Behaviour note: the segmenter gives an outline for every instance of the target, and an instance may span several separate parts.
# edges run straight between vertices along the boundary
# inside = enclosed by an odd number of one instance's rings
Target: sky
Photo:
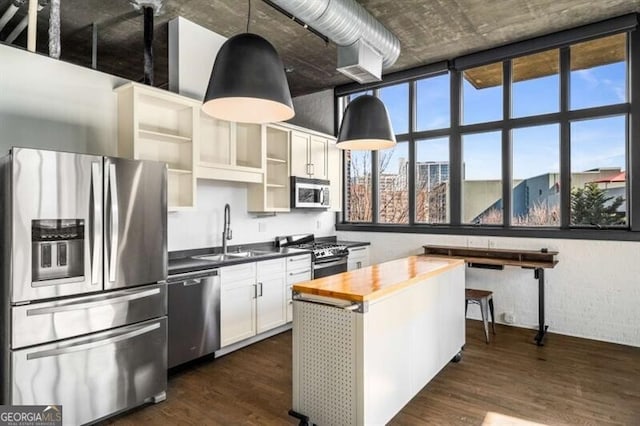
[[[599,167],[619,167],[625,170],[625,116],[571,122],[572,171],[576,172]],[[513,152],[513,177],[519,179],[559,170],[559,124],[515,129],[512,134]],[[570,77],[570,108],[577,109],[626,102],[626,63],[619,62],[583,70],[572,71]],[[463,135],[462,141],[466,180],[501,179],[501,137],[498,131]],[[521,117],[559,111],[559,79],[558,74],[514,83],[512,87],[512,116]],[[449,127],[449,75],[443,75],[417,81],[417,91],[416,130],[430,130]],[[502,118],[502,86],[476,89],[463,78],[463,99],[462,124],[468,124],[491,121]],[[408,133],[408,83],[380,89],[380,97],[387,107],[395,134]],[[448,161],[449,154],[447,137],[421,141],[417,144],[416,161]],[[400,157],[408,157],[408,147],[405,143],[396,145],[389,163],[388,172],[396,172]]]

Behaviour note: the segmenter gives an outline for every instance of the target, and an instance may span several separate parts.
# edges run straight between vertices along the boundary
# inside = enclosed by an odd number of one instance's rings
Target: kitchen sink
[[[214,254],[212,255],[204,255],[194,256],[191,258],[202,260],[217,262],[220,262],[226,260],[232,259],[233,258],[228,256],[230,255],[220,254]]]
[[[264,256],[272,254],[273,253],[269,251],[265,251],[249,250],[251,251],[238,252],[228,253],[227,256],[231,257],[242,258],[257,257]]]
[[[224,254],[214,254],[194,256],[192,257],[196,259],[217,262],[228,260],[238,259],[243,258],[249,258],[265,256],[272,254],[274,252],[267,251],[249,250],[251,251],[235,252]]]

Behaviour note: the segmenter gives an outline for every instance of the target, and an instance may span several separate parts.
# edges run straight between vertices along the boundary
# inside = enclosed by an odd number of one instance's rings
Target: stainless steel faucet
[[[230,228],[230,205],[225,203],[224,214],[224,225],[222,235],[222,246],[223,254],[227,254],[227,240],[232,240],[232,231]]]

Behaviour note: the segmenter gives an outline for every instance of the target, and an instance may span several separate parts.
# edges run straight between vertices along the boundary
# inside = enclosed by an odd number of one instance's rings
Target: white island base
[[[357,302],[296,292],[293,309],[293,411],[307,417],[309,424],[323,425],[382,425],[387,423],[445,366],[458,355],[465,342],[464,290],[465,286],[464,264],[460,262],[454,266],[448,265],[443,272],[422,279],[418,276],[412,283],[372,300]]]

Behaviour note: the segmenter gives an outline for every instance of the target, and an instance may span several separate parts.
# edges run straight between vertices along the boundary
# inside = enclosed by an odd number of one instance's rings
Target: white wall
[[[112,89],[127,82],[123,79],[19,49],[0,44],[0,156],[5,155],[10,147],[15,146],[60,150],[103,155],[115,154],[117,135],[116,95]]]
[[[330,236],[335,234],[335,213],[305,210],[286,213],[279,213],[275,216],[261,217],[247,212],[247,184],[202,180],[198,180],[198,189],[197,207],[196,211],[170,212],[168,218],[169,242],[169,251],[218,246],[222,245],[223,216],[225,202],[231,205],[231,227],[234,238],[227,244],[232,245],[271,241],[277,236],[301,233],[313,233],[317,236]]]
[[[182,17],[177,17],[169,22],[169,90],[199,100],[203,99],[207,88],[215,58],[219,49],[226,40],[226,38],[192,22]]]
[[[375,263],[420,253],[422,245],[429,244],[488,247],[534,249],[546,248],[559,251],[559,263],[554,270],[546,269],[546,321],[551,332],[625,344],[640,347],[640,263],[637,258],[640,253],[640,243],[628,242],[519,238],[478,237],[391,233],[341,232],[337,235],[341,240],[371,241],[371,261]],[[537,281],[533,276],[533,271],[507,266],[504,271],[496,271],[467,268],[467,287],[491,290],[494,294],[497,322],[503,322],[503,313],[508,312],[515,314],[515,326],[537,328]],[[479,308],[469,306],[469,317],[479,319]]]

